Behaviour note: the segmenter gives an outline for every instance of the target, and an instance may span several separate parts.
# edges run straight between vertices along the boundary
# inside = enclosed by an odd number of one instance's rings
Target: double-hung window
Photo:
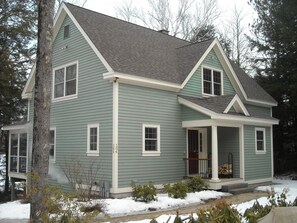
[[[50,140],[49,147],[50,145],[49,152],[49,160],[51,161],[55,161],[56,153],[56,130],[55,128],[51,128],[50,131]]]
[[[265,132],[265,128],[255,128],[255,144],[256,152],[257,154],[261,154],[262,152],[262,154],[266,152],[266,147]]]
[[[78,63],[73,63],[75,64],[71,64],[54,69],[53,88],[53,100],[65,99],[69,98],[67,99],[73,98],[77,96],[77,85],[78,67]]]
[[[222,72],[217,70],[207,68],[203,67],[202,69],[203,73],[203,93],[209,95],[222,95]]]
[[[11,172],[22,173],[26,173],[27,167],[27,133],[11,133],[10,136],[10,152],[9,171]]]
[[[90,156],[98,156],[99,154],[99,124],[90,124],[88,125],[87,142],[87,155]]]
[[[159,156],[160,154],[160,126],[158,125],[149,125],[143,124],[143,151],[142,155],[145,156]]]

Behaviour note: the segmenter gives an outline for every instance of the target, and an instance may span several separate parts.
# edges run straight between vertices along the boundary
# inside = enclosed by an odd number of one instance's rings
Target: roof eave
[[[173,83],[160,80],[153,79],[127,74],[122,73],[118,72],[108,72],[103,74],[103,79],[113,81],[117,81],[120,83],[132,84],[133,85],[148,87],[153,88],[170,91],[177,92],[182,88],[179,84],[175,84]]]

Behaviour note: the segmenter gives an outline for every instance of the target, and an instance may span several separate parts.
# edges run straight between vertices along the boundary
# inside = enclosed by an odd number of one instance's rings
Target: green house
[[[217,39],[193,43],[171,36],[163,32],[146,28],[66,3],[60,7],[54,22],[53,60],[51,112],[51,142],[49,179],[52,184],[59,184],[71,190],[63,171],[67,162],[84,168],[99,166],[92,182],[94,191],[100,191],[101,181],[110,186],[110,196],[116,197],[130,192],[133,184],[144,184],[152,181],[159,188],[165,183],[175,182],[189,176],[199,175],[206,179],[212,189],[221,189],[222,185],[241,182],[252,183],[270,182],[273,177],[273,125],[278,124],[278,120],[272,117],[272,107],[277,106],[276,101],[239,67],[228,59]],[[28,118],[25,123],[7,126],[3,130],[9,130],[9,176],[13,179],[26,179],[26,173],[30,171],[32,140],[32,126],[34,103],[35,68],[33,68],[22,95],[28,102]],[[86,179],[85,186],[89,183]]]

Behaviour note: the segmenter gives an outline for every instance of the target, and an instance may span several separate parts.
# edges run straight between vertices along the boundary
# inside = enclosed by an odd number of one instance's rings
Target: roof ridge
[[[148,30],[153,31],[160,34],[161,35],[168,37],[177,39],[185,42],[190,44],[190,46],[192,42],[189,41],[178,37],[167,34],[164,34],[160,32],[159,31],[152,28],[146,27],[135,23],[129,22],[119,18],[104,14],[93,10],[78,6],[77,5],[66,2],[63,3],[66,5],[70,5],[75,7],[81,9],[88,11],[92,13],[100,14],[101,15],[109,18],[114,20],[118,20],[118,21],[126,23],[131,25],[136,26],[140,28],[143,28]]]
[[[212,42],[217,38],[211,38],[209,39],[196,42],[191,42],[189,41],[190,44],[182,46],[176,48],[174,49],[179,49],[191,46],[198,44],[204,43],[210,41],[208,42]]]

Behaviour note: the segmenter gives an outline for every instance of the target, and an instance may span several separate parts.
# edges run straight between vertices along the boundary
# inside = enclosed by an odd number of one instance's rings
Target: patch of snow
[[[14,201],[12,202],[8,202],[0,205],[0,219],[29,219],[30,209],[30,204],[23,204],[19,201]]]
[[[194,193],[189,193],[186,199],[174,199],[169,197],[165,194],[158,194],[158,201],[150,202],[151,203],[135,202],[131,197],[120,199],[107,199],[101,200],[105,205],[105,209],[106,213],[112,216],[135,214],[139,213],[148,212],[148,208],[156,208],[159,210],[169,209],[173,209],[191,204],[197,204],[202,203],[206,200],[211,199],[215,199],[219,198],[223,196],[227,196],[230,194],[219,192],[205,190],[207,191],[203,191]],[[4,204],[0,204],[0,219],[28,219],[30,210],[30,204],[22,204],[18,201],[13,202],[9,202]],[[275,192],[280,193],[286,188],[289,189],[287,196],[289,201],[293,201],[297,196],[297,181],[289,180],[285,180],[275,179],[273,182],[273,187]],[[250,207],[254,204],[255,200],[245,202],[237,205],[233,205],[242,215],[248,207]],[[170,216],[170,223],[174,221],[175,216],[173,215],[162,215],[155,219],[159,222],[166,222]],[[262,205],[269,203],[266,197],[258,198],[258,202]],[[266,191],[271,190],[271,186],[267,186],[263,187],[258,187],[257,190]],[[152,219],[146,219],[141,221],[130,221],[129,223],[139,222],[143,223],[147,223]],[[190,215],[181,215],[182,220]],[[93,203],[98,202],[98,200],[93,200]]]

